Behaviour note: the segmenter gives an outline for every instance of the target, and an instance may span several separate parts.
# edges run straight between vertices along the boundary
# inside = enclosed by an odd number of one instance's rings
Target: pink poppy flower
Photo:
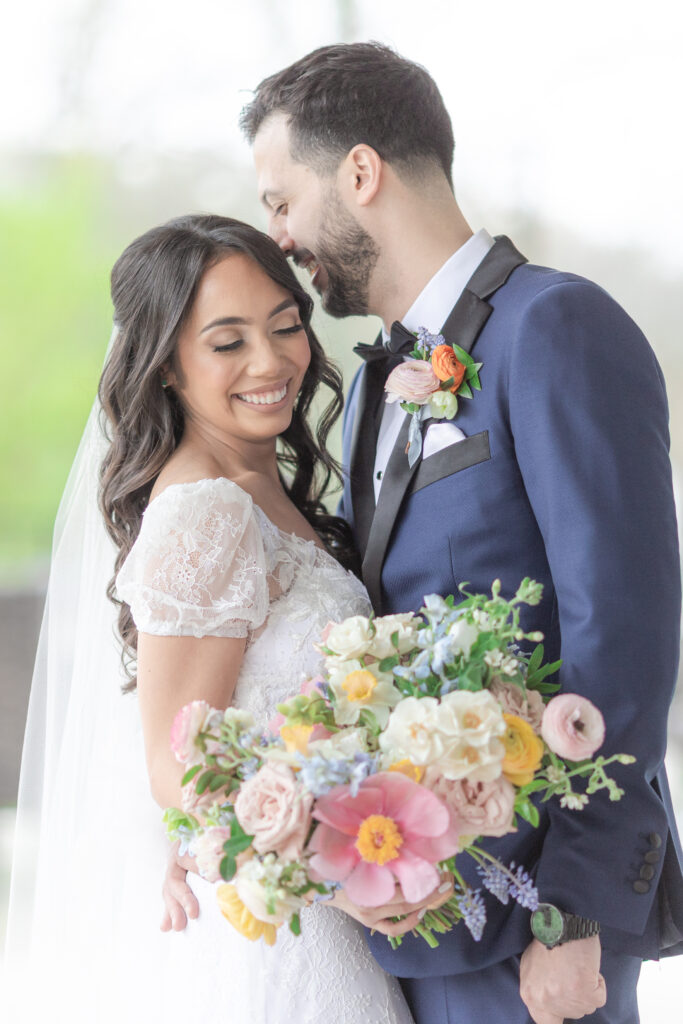
[[[349,898],[359,906],[371,907],[384,905],[394,896],[396,882],[400,883],[405,899],[410,902],[419,902],[437,887],[440,878],[435,864],[453,855],[458,850],[458,830],[455,821],[442,801],[430,791],[398,772],[382,772],[369,777],[361,783],[356,797],[352,796],[349,786],[338,786],[317,801],[312,815],[320,821],[308,846],[314,853],[310,865],[322,879],[342,882]]]
[[[591,757],[603,743],[605,736],[605,724],[601,712],[588,699],[576,694],[561,694],[551,699],[545,708],[541,726],[541,735],[550,749],[559,756],[574,761],[580,761]]]

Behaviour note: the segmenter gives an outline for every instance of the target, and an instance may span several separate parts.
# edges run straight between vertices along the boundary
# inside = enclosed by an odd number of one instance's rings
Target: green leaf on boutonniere
[[[458,397],[462,397],[472,399],[473,395],[468,383],[464,380],[457,392]]]
[[[440,386],[440,390],[444,391],[448,391],[452,386],[454,382],[454,377],[452,376],[447,379],[448,380],[441,381]]]
[[[401,402],[400,405],[403,410],[408,413],[413,414],[417,412],[422,407],[416,403],[408,402]]]

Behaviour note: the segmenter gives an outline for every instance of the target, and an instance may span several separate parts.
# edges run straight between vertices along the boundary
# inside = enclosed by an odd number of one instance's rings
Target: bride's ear
[[[162,388],[166,390],[166,389],[177,386],[177,380],[174,372],[169,366],[163,366],[160,372],[160,383]]]

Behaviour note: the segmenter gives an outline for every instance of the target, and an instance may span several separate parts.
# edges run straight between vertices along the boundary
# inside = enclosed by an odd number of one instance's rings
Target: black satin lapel
[[[372,478],[379,425],[377,411],[381,404],[386,367],[384,363],[367,363],[359,385],[359,392],[353,429],[350,456],[350,482],[356,540],[361,556],[364,555],[375,509],[374,490]]]
[[[506,236],[498,236],[494,244],[475,271],[447,319],[441,331],[447,341],[458,344],[469,354],[493,309],[486,300],[505,284],[513,270],[527,261]]]
[[[464,290],[446,321],[441,331],[446,341],[457,344],[469,353],[492,312],[492,308],[487,302],[468,290]]]
[[[385,471],[378,501],[367,542],[367,547],[362,566],[362,576],[376,614],[382,614],[381,601],[381,571],[394,524],[404,497],[421,461],[419,459],[411,469],[405,450],[408,442],[410,423],[410,416],[406,416]]]

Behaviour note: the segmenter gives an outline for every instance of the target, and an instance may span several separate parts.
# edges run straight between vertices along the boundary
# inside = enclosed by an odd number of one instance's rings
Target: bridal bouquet
[[[517,817],[538,825],[537,801],[557,798],[567,811],[579,811],[598,790],[606,789],[611,800],[619,800],[624,793],[605,771],[612,762],[633,763],[631,755],[594,756],[606,733],[601,712],[589,700],[574,694],[555,695],[560,686],[547,680],[561,663],[543,664],[542,635],[520,629],[520,605],[538,605],[543,587],[526,578],[510,601],[503,599],[497,580],[490,596],[465,592],[462,601],[430,595],[420,612],[373,617],[355,616],[327,626],[318,648],[324,657],[324,672],[279,706],[279,716],[264,728],[246,711],[230,708],[222,712],[199,700],[181,709],[174,722],[170,743],[176,756],[187,768],[183,780],[183,807],[164,812],[169,837],[195,856],[202,877],[218,883],[217,896],[222,913],[247,938],[274,944],[278,927],[286,923],[298,935],[301,909],[312,901],[327,899],[340,887],[357,906],[384,906],[393,896],[398,881],[407,902],[420,902],[438,886],[442,869],[455,877],[454,895],[440,909],[428,912],[415,930],[433,947],[437,937],[462,919],[477,941],[482,935],[487,915],[481,889],[472,890],[458,869],[459,857],[475,859],[482,886],[505,904],[510,898],[533,910],[538,902],[532,880],[522,866],[504,865],[476,842],[481,837],[499,837],[515,830]],[[537,645],[530,655],[519,649],[524,640]]]

